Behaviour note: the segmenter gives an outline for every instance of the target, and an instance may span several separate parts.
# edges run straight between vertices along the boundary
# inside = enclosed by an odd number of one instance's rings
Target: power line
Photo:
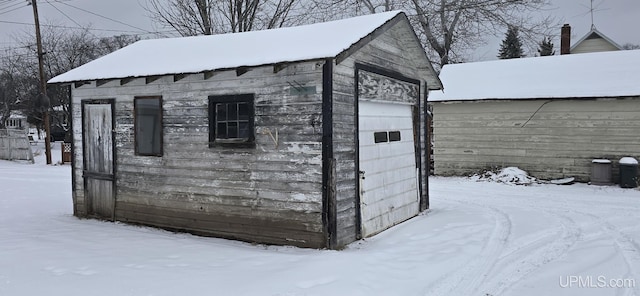
[[[24,3],[15,3],[17,4],[13,4],[6,6],[5,6],[2,8],[0,8],[0,15],[3,15],[20,9],[28,6],[29,5],[24,5]]]
[[[53,1],[76,9],[105,19],[124,25],[132,28],[140,30],[147,33],[153,33],[153,32],[125,23],[121,21],[98,14],[81,8],[77,7],[73,5],[62,2],[58,0]]]
[[[0,1],[0,9],[2,9],[6,8],[10,6],[15,6],[13,5],[18,4],[20,3],[24,4],[25,3],[21,1],[23,0],[10,0],[6,1]],[[14,2],[14,4],[11,4],[11,2]],[[15,1],[19,1],[20,2],[15,2]]]
[[[44,1],[48,4],[64,16],[75,24],[79,27],[81,27],[81,25],[72,18],[70,17],[62,11],[55,6],[51,1]]]
[[[44,0],[65,17],[75,24],[78,27],[59,25],[46,25],[42,24],[41,26],[53,28],[70,29],[87,29],[93,31],[114,32],[139,35],[158,35],[169,32],[173,32],[173,30],[169,31],[151,31],[125,23],[99,14],[62,2],[66,0],[52,0],[54,1]],[[99,17],[136,29],[138,31],[128,30],[89,28],[85,27],[72,18],[67,14],[53,4],[52,2],[54,2],[65,5],[84,12]],[[23,5],[24,4],[23,0],[0,0],[0,15],[4,14],[29,6],[29,4]],[[0,21],[0,23],[34,26],[33,23],[6,21]],[[5,8],[1,4],[6,4]]]
[[[79,27],[83,27],[81,25],[72,18],[65,13],[59,9],[54,5],[50,1],[46,0],[47,4],[48,4],[51,6],[60,13]],[[92,32],[88,30],[87,31],[88,33],[96,37],[98,37]]]
[[[44,24],[40,26],[53,28],[74,29],[88,29],[85,27],[64,26],[60,25],[48,25]],[[139,33],[141,32],[139,31],[124,30],[108,29],[103,29],[89,28],[89,30],[115,32]],[[25,25],[34,26],[34,23],[17,22],[11,21],[0,21],[0,23],[16,24],[21,25]],[[149,34],[153,34],[162,33],[160,32],[154,32],[142,31]]]

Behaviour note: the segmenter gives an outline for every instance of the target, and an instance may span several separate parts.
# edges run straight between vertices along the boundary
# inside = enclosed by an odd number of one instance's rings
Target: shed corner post
[[[330,249],[335,249],[338,247],[337,232],[336,192],[335,167],[335,163],[333,147],[333,66],[334,58],[326,58],[323,66],[322,91],[322,206],[323,210],[322,217],[326,243],[326,247]]]
[[[424,173],[424,191],[421,197],[420,206],[420,213],[430,208],[429,185],[429,178],[431,170],[432,147],[431,146],[432,131],[431,127],[432,123],[432,118],[429,111],[428,96],[429,91],[428,86],[425,80],[424,93],[424,128],[424,142],[425,140],[424,147],[425,154],[424,157],[425,161],[424,161],[426,168],[423,169]]]
[[[74,130],[74,114],[73,89],[73,83],[69,83],[67,86],[68,98],[68,104],[69,116],[67,119],[67,123],[69,124],[71,147],[71,160],[70,164],[71,168],[71,188],[72,192],[73,212],[73,217],[78,217],[77,204],[77,192],[76,183],[78,176],[76,176],[76,153],[77,153],[75,145],[76,136]]]

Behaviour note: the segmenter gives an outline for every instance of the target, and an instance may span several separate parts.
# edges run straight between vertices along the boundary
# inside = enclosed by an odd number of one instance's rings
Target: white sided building
[[[608,159],[613,161],[613,179],[617,178],[617,161],[625,156],[640,157],[640,70],[640,50],[632,50],[514,59],[472,63],[445,65],[440,75],[445,91],[432,91],[428,100],[433,107],[434,143],[434,162],[436,175],[465,175],[497,167],[518,166],[537,178],[548,179],[574,177],[580,181],[589,181],[593,159]]]

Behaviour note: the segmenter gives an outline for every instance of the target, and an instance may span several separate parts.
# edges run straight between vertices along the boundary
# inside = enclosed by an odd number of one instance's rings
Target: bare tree
[[[550,36],[557,24],[552,18],[544,15],[545,10],[550,4],[551,0],[335,0],[331,1],[313,0],[314,7],[323,13],[338,18],[349,16],[395,10],[404,10],[409,17],[427,52],[437,68],[449,63],[461,62],[468,58],[470,52],[481,46],[486,44],[487,40],[496,38],[502,35],[507,28],[516,27],[520,33],[524,47],[530,50],[536,50],[538,36]]]
[[[21,110],[26,115],[29,122],[37,126],[39,130],[43,128],[42,113],[38,107],[39,103],[37,99],[40,92],[39,86],[40,82],[37,70],[37,62],[34,62],[35,58],[35,53],[25,53],[26,48],[20,48],[23,50],[17,49],[6,51],[1,60],[2,70],[0,76],[0,99],[1,103],[0,110],[3,125],[7,117],[15,110]]]
[[[437,65],[442,66],[449,63],[463,61],[467,51],[485,43],[487,37],[499,36],[504,28],[513,27],[517,28],[526,47],[531,49],[535,48],[537,35],[548,36],[556,24],[552,18],[538,14],[551,4],[549,0],[411,0],[413,10],[415,14],[415,25],[419,34],[424,38],[427,50],[433,55],[437,55]]]
[[[42,31],[45,75],[47,79],[70,70],[140,39],[135,36],[124,35],[100,38],[92,34],[89,28],[74,30],[55,30],[52,26]],[[37,54],[33,41],[35,37],[29,33],[25,33],[16,40],[20,46],[5,54],[0,60],[5,77],[11,78],[15,96],[19,103],[19,108],[28,116],[28,121],[42,129],[43,112],[50,106],[43,106],[39,98],[39,77],[37,65]],[[53,110],[51,118],[52,126],[62,133],[68,130],[66,122],[69,117],[69,90],[66,86],[54,85],[49,85],[47,91]]]
[[[311,22],[316,22],[333,20],[356,16],[360,15],[377,13],[389,11],[406,9],[411,0],[333,0],[329,1],[325,0],[307,0],[301,3],[301,4],[307,12],[306,19]]]
[[[13,111],[18,109],[19,101],[16,87],[14,78],[11,73],[3,69],[0,73],[0,129],[4,129],[6,121],[10,116]]]
[[[98,40],[97,45],[97,54],[100,56],[105,55],[125,47],[131,44],[140,40],[141,38],[136,35],[117,35],[109,37],[103,37]]]
[[[281,27],[287,24],[296,23],[296,16],[291,15],[299,0],[167,0],[147,0],[146,9],[153,20],[162,26],[171,28],[183,36],[208,35],[232,32],[240,32]]]

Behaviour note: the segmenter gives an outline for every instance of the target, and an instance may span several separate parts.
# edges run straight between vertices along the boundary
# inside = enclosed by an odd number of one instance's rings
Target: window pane
[[[155,134],[154,131],[154,127],[155,121],[153,116],[143,115],[137,117],[138,121],[137,128],[137,135],[138,153],[143,154],[150,154],[154,153],[154,138]]]
[[[141,108],[158,108],[159,106],[159,99],[155,98],[137,98],[136,101],[136,107]]]
[[[253,147],[255,143],[254,110],[254,95],[250,94],[209,96],[209,114],[211,114],[211,118],[209,118],[209,147],[232,147],[237,145],[239,147]]]
[[[219,121],[226,121],[227,119],[226,104],[222,103],[218,104],[216,104],[216,109],[217,107],[216,114],[216,120]]]
[[[228,120],[237,120],[238,118],[237,114],[238,116],[237,105],[239,104],[233,103],[228,103],[227,106],[228,106],[227,110]]]
[[[389,140],[390,142],[399,141],[401,140],[401,135],[400,131],[390,131],[389,134]]]
[[[135,141],[137,154],[146,155],[161,155],[162,117],[161,100],[158,98],[137,98],[135,101]]]
[[[247,122],[239,122],[239,138],[249,138],[250,132],[249,127],[249,123]]]
[[[225,123],[218,123],[217,126],[216,134],[216,138],[222,139],[226,139],[227,137],[227,124]]]
[[[238,106],[238,116],[239,120],[249,120],[249,107],[247,103],[239,103]]]
[[[388,142],[387,132],[375,132],[374,135],[374,141],[375,143]]]
[[[228,138],[238,138],[238,123],[236,122],[228,122],[228,135],[227,133]]]

